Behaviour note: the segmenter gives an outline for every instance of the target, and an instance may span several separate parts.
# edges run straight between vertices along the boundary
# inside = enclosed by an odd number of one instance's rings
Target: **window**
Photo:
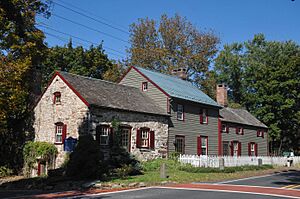
[[[61,104],[61,93],[60,92],[56,92],[52,95],[54,95],[53,102],[55,104]]]
[[[183,122],[184,118],[184,109],[183,105],[179,104],[177,106],[177,120],[182,120]]]
[[[61,144],[63,143],[66,136],[66,125],[65,125],[61,122],[59,122],[55,124],[55,143],[57,144]]]
[[[200,109],[200,124],[208,124],[208,110],[206,109]]]
[[[208,137],[206,136],[201,136],[197,137],[197,155],[208,155]]]
[[[244,129],[241,127],[236,127],[236,134],[240,135],[244,135]]]
[[[142,85],[142,91],[147,91],[148,89],[148,82],[143,82]]]
[[[251,156],[257,156],[257,144],[253,142],[249,142],[251,143],[248,143],[248,155]]]
[[[131,135],[130,130],[131,132],[130,128],[123,128],[125,127],[121,128],[121,138],[120,142],[122,147],[127,151],[130,151],[130,133]]]
[[[232,156],[240,156],[241,154],[241,142],[237,141],[232,141],[231,150],[232,150],[231,153]]]
[[[257,137],[261,137],[264,138],[264,131],[262,130],[258,130],[257,133]]]
[[[98,140],[99,144],[102,145],[108,145],[109,143],[110,127],[107,125],[99,125],[101,126],[97,126],[96,131],[96,140]]]
[[[223,156],[229,156],[230,155],[229,150],[229,142],[227,141],[223,141]]]
[[[224,124],[222,126],[222,133],[229,133],[229,126],[228,126]]]
[[[148,147],[149,145],[149,129],[141,129],[141,147]]]
[[[175,152],[182,154],[186,153],[185,152],[185,138],[184,136],[180,136],[176,135],[175,138],[175,144],[174,142],[175,146]]]

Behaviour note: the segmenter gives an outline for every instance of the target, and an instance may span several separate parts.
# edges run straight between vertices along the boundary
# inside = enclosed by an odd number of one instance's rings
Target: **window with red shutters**
[[[240,135],[244,135],[244,129],[241,127],[236,127],[236,134]]]
[[[55,144],[63,144],[66,137],[67,129],[67,125],[62,123],[63,122],[59,122],[55,124]]]
[[[232,141],[231,144],[231,155],[234,156],[240,156],[241,154],[241,142],[237,141]]]
[[[222,133],[229,133],[229,126],[225,124],[222,124]]]
[[[264,138],[264,131],[262,130],[257,130],[257,137],[260,137]]]
[[[155,135],[154,131],[150,131],[150,129],[146,127],[144,127],[137,130],[137,143],[136,141],[137,147],[144,148],[149,148],[154,149],[155,147]]]

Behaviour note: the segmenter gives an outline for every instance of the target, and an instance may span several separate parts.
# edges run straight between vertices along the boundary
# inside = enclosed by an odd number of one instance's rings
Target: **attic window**
[[[229,133],[229,126],[228,126],[224,124],[222,126],[222,132],[225,133]]]
[[[200,109],[200,124],[208,124],[208,110],[206,109]]]
[[[61,93],[60,92],[56,92],[52,95],[54,96],[53,99],[53,104],[61,104]]]
[[[258,130],[257,133],[257,137],[261,137],[264,138],[264,131],[262,130]]]
[[[147,91],[148,89],[148,82],[143,82],[142,85],[142,91]]]
[[[177,106],[177,120],[179,120],[183,121],[184,119],[184,109],[183,105],[179,104]]]
[[[241,127],[236,127],[236,134],[240,135],[244,135],[244,129]]]

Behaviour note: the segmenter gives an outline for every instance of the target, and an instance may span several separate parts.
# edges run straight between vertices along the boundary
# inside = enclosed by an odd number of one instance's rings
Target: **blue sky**
[[[293,40],[300,45],[300,0],[197,0],[100,0],[53,0],[54,2],[52,10],[53,15],[48,19],[38,17],[38,23],[45,27],[39,27],[45,31],[47,36],[46,41],[49,46],[64,45],[70,37],[69,35],[75,36],[80,38],[73,38],[74,45],[80,45],[89,46],[91,42],[97,44],[103,40],[105,49],[110,58],[115,59],[121,59],[126,57],[126,49],[131,45],[127,42],[129,38],[128,31],[130,23],[137,22],[138,18],[143,18],[147,17],[158,20],[163,13],[173,17],[175,13],[185,17],[200,30],[213,30],[220,37],[221,41],[220,50],[224,44],[249,40],[257,33],[263,33],[268,40],[280,40],[278,41]],[[94,18],[109,25],[108,26],[73,12],[61,6],[62,5]],[[83,24],[85,27],[80,26],[69,21]],[[68,35],[60,33],[59,32],[67,33]]]

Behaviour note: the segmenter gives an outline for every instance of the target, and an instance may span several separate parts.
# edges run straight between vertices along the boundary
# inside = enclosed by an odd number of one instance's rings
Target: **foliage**
[[[101,175],[107,172],[106,169],[105,165],[103,163],[103,155],[100,150],[100,147],[94,139],[92,135],[88,134],[84,135],[81,135],[78,140],[78,143],[74,150],[70,155],[70,158],[67,164],[66,169],[66,175],[73,178],[78,179],[95,179],[101,177]]]
[[[127,50],[130,54],[130,64],[146,68],[149,68],[164,73],[171,74],[173,69],[183,68],[187,68],[188,80],[192,81],[198,87],[204,87],[203,81],[207,79],[208,75],[207,72],[210,64],[217,51],[217,44],[219,43],[219,39],[214,35],[212,31],[208,32],[203,32],[196,29],[187,19],[176,14],[173,18],[166,15],[161,16],[160,22],[147,18],[143,19],[139,19],[137,23],[132,24],[130,29],[131,37],[130,35],[131,47]]]
[[[9,168],[4,166],[0,166],[0,178],[3,177],[9,176],[13,174],[13,170]]]
[[[32,119],[31,114],[31,106],[35,98],[39,93],[39,78],[37,78],[39,64],[43,58],[43,52],[46,47],[43,42],[44,38],[44,34],[40,30],[35,27],[35,18],[38,14],[49,17],[49,2],[43,2],[39,0],[30,0],[26,1],[20,0],[6,0],[0,2],[0,64],[1,68],[0,73],[0,151],[1,158],[0,165],[7,165],[15,171],[22,167],[22,148],[26,138],[32,138],[32,134],[26,133],[30,131]]]
[[[71,39],[68,44],[64,46],[56,46],[48,49],[45,59],[42,64],[43,84],[45,85],[55,70],[64,71],[80,75],[99,79],[103,79],[113,81],[117,81],[122,71],[122,68],[120,64],[117,64],[110,60],[108,58],[102,46],[102,43],[97,46],[92,45],[89,49],[85,49],[81,46],[73,47]]]
[[[23,150],[24,166],[24,172],[27,176],[36,163],[38,159],[52,162],[55,158],[58,152],[57,149],[54,144],[49,143],[45,142],[36,142],[30,141],[26,143]]]
[[[300,141],[300,103],[299,105],[300,97],[299,93],[300,81],[300,49],[299,45],[291,41],[282,42],[274,41],[267,41],[263,35],[259,34],[254,36],[253,40],[248,41],[243,44],[238,44],[226,45],[216,60],[216,64],[215,71],[217,75],[217,81],[221,81],[227,83],[230,89],[230,93],[229,97],[231,101],[239,104],[249,110],[259,119],[269,127],[268,134],[270,138],[272,151],[277,150],[279,155],[282,149],[297,151]]]

